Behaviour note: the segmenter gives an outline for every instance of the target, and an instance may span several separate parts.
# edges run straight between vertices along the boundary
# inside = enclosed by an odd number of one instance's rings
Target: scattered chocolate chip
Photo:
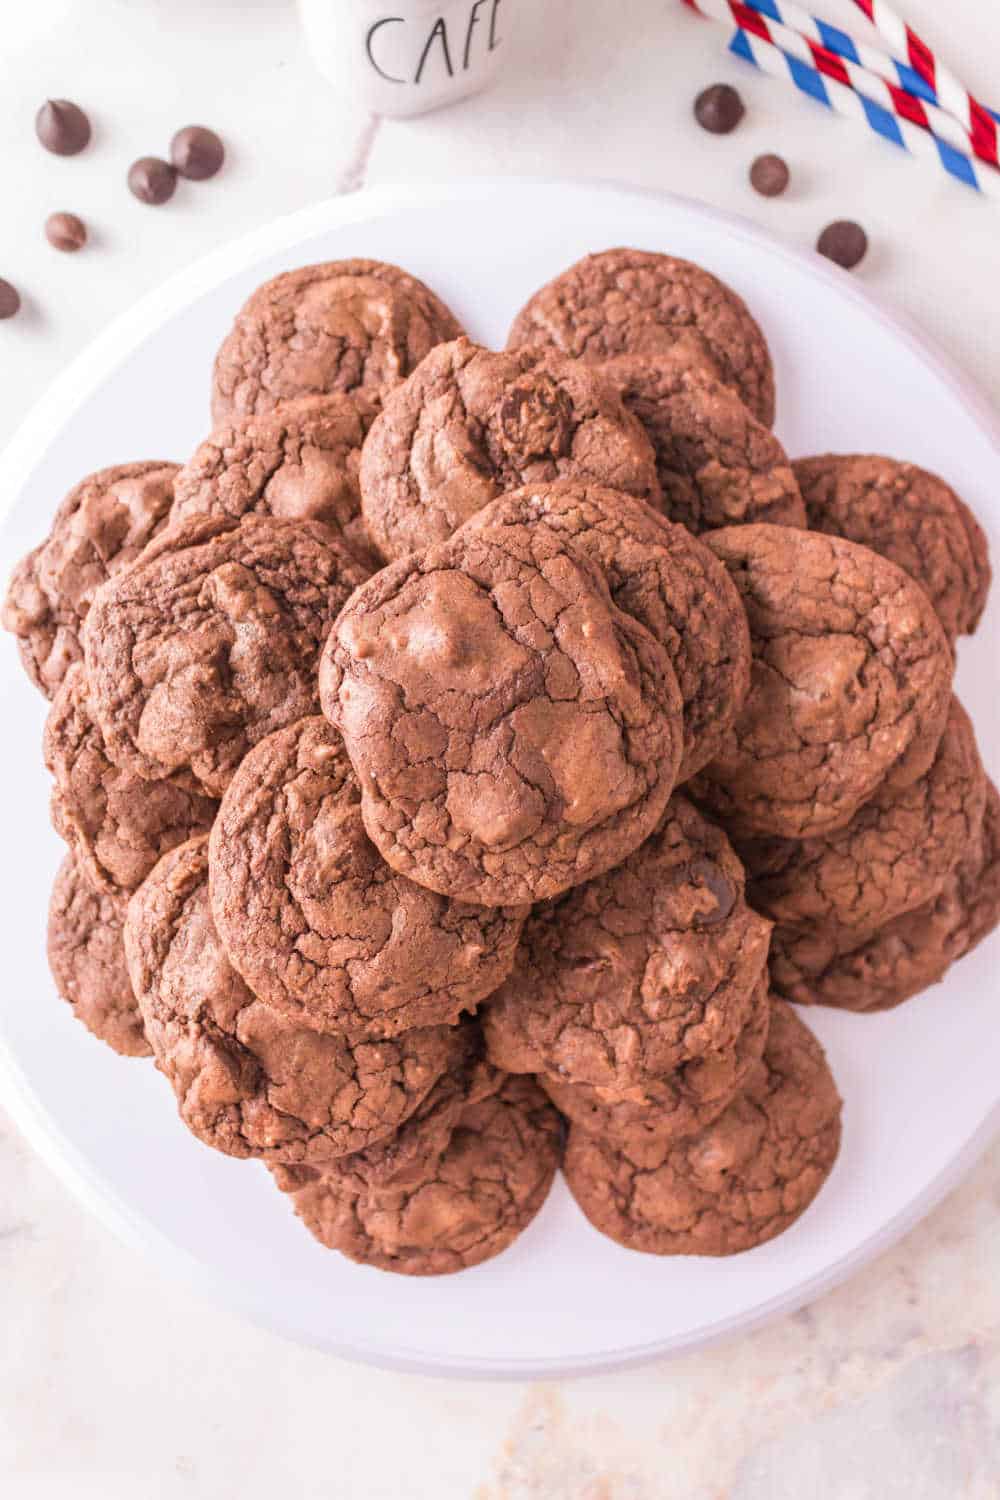
[[[715,134],[727,134],[735,129],[745,115],[745,107],[739,92],[729,84],[716,84],[705,89],[697,97],[694,107],[694,114],[699,124],[706,130]]]
[[[868,238],[863,228],[855,222],[843,220],[831,223],[820,234],[816,247],[819,253],[846,269],[851,269],[858,265],[864,257],[868,248]]]
[[[0,279],[0,320],[5,320],[14,317],[20,308],[21,300],[18,291],[14,286],[5,280]]]
[[[77,215],[66,212],[57,212],[49,216],[45,224],[45,232],[48,242],[56,249],[67,252],[75,252],[83,247],[87,240],[87,230],[85,224]]]
[[[222,166],[225,158],[225,147],[220,137],[210,129],[200,126],[189,126],[177,132],[171,141],[170,156],[174,167],[179,174],[187,179],[199,181],[208,179],[216,175]]]
[[[128,175],[128,185],[134,196],[144,203],[152,205],[162,205],[172,197],[176,187],[177,171],[171,164],[161,159],[153,157],[142,157],[131,165]]]
[[[37,137],[45,149],[60,156],[73,156],[84,150],[91,138],[91,126],[87,115],[75,104],[66,100],[47,100],[37,113],[35,123]]]
[[[765,154],[755,159],[750,169],[750,182],[754,189],[760,194],[766,197],[774,197],[783,193],[789,184],[790,176],[789,167],[783,158],[774,154]]]

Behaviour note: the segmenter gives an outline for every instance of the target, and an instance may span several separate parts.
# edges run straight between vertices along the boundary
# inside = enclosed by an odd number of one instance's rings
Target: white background
[[[147,1496],[470,1497],[485,1500],[743,1500],[994,1497],[1000,1494],[1000,1289],[997,1284],[1000,1152],[898,1250],[810,1311],[733,1345],[627,1375],[548,1386],[465,1386],[359,1370],[279,1343],[167,1283],[86,1219],[8,1128],[0,1143],[0,1493],[13,1499]],[[591,175],[674,189],[750,215],[801,245],[833,217],[857,217],[873,237],[864,281],[913,315],[999,397],[1000,298],[994,287],[1000,210],[726,56],[723,32],[669,0],[547,0],[531,3],[507,73],[491,94],[421,121],[373,126],[336,99],[305,57],[291,4],[266,0],[6,0],[0,28],[0,272],[23,290],[26,315],[0,327],[0,442],[84,343],[164,276],[237,233],[333,192],[401,179],[497,172]],[[981,0],[899,0],[908,15],[983,95],[1000,97],[1000,8]],[[171,205],[153,210],[130,199],[123,178],[134,156],[165,152],[172,130],[194,120],[214,125],[230,144],[230,166],[215,183],[182,185]],[[62,161],[39,150],[31,121],[48,94],[78,99],[95,118],[95,142],[83,158]],[[734,137],[709,138],[690,121],[691,98],[705,83],[728,78],[744,90],[749,116]],[[753,196],[744,179],[750,159],[761,150],[779,150],[793,166],[793,191],[771,203]],[[92,246],[74,259],[48,248],[40,226],[52,209],[76,210],[92,225]],[[849,0],[823,0],[823,14],[864,31]]]

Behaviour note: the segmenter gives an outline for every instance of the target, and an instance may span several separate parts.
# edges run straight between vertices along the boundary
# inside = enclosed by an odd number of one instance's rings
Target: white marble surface
[[[10,1127],[0,1128],[0,1495],[18,1500],[265,1496],[515,1500],[987,1500],[1000,1492],[1000,1147],[986,1158],[964,1186],[889,1255],[809,1310],[732,1344],[618,1376],[535,1386],[440,1383],[354,1367],[278,1342],[166,1281],[84,1215]],[[0,327],[0,442],[61,367],[116,313],[189,259],[276,214],[369,183],[491,172],[596,175],[675,189],[748,214],[803,245],[832,217],[858,217],[871,231],[874,250],[860,275],[930,330],[999,397],[1000,298],[995,289],[998,210],[726,57],[722,33],[667,0],[544,0],[529,11],[515,63],[493,93],[419,122],[372,125],[332,97],[303,52],[290,3],[261,0],[10,0],[0,36],[0,270],[28,294],[27,317]],[[133,156],[164,150],[173,129],[195,118],[217,126],[231,144],[231,167],[215,184],[183,187],[170,207],[153,211],[129,200],[122,179]],[[972,0],[898,0],[981,92],[1000,97],[1000,8]],[[78,98],[95,113],[95,149],[75,162],[43,157],[32,138],[32,113],[46,93]],[[750,112],[738,136],[711,139],[690,123],[690,99],[702,84],[727,77],[743,88]],[[94,244],[77,260],[60,257],[40,240],[41,219],[54,208],[76,209],[93,222]],[[784,152],[794,169],[794,192],[772,203],[753,197],[744,180],[749,159],[766,148]],[[824,15],[862,26],[848,0],[823,0]]]

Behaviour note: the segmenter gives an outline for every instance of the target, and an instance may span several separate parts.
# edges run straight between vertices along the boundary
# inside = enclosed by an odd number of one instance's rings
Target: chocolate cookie
[[[323,1162],[365,1147],[392,1133],[419,1105],[448,1066],[458,1042],[449,1027],[415,1030],[394,1041],[350,1045],[345,1038],[298,1027],[255,998],[229,963],[213,924],[208,891],[208,840],[203,834],[167,854],[129,903],[124,944],[132,980],[158,1065],[173,1087],[184,1123],[205,1143],[232,1156],[290,1162]]]
[[[562,477],[598,483],[657,502],[660,497],[652,449],[639,421],[628,413],[613,390],[592,369],[548,350],[493,353],[463,338],[432,350],[406,382],[389,395],[365,445],[361,466],[362,504],[370,536],[384,558],[391,560],[450,537],[475,512],[502,493],[526,483],[545,483]]]
[[[633,249],[611,249],[582,259],[536,293],[514,319],[507,346],[554,347],[569,355],[596,364],[622,354],[658,354],[669,350],[679,338],[696,334],[703,340],[725,383],[732,385],[755,416],[769,426],[774,420],[774,375],[766,339],[742,300],[732,290],[700,266],[669,256]]]
[[[173,500],[173,482],[178,466],[157,461],[112,467],[90,475],[71,490],[57,510],[48,538],[20,561],[14,571],[2,612],[3,627],[17,636],[22,660],[32,682],[51,698],[70,664],[82,658],[80,632],[96,590],[110,577],[131,563],[166,523]]]
[[[544,1073],[625,1096],[630,1087],[645,1090],[695,1063],[730,1065],[741,1034],[754,1015],[757,987],[766,970],[770,923],[745,905],[743,868],[722,831],[704,820],[686,799],[675,796],[656,834],[615,870],[536,910],[527,922],[511,976],[483,1010],[483,1027],[491,1060],[509,1071]]]
[[[739,850],[748,870],[750,903],[780,926],[801,929],[825,928],[841,947],[852,948],[887,921],[932,899],[965,853],[976,846],[981,831],[987,786],[971,723],[955,698],[934,762],[924,776],[904,788],[882,788],[841,830],[803,840],[772,839],[740,841]]]
[[[285,1014],[320,1030],[343,1032],[351,1041],[394,1036],[413,1027],[453,1022],[499,986],[511,968],[526,908],[487,908],[455,902],[411,882],[387,866],[364,832],[358,784],[338,733],[317,716],[273,734],[247,755],[229,786],[211,840],[211,892],[215,921],[230,958],[256,995]]]
[[[151,1054],[128,974],[122,940],[125,899],[94,889],[84,877],[72,853],[62,862],[52,892],[48,916],[47,952],[50,969],[58,992],[92,1034],[122,1055],[139,1057]]]
[[[891,920],[850,952],[842,952],[834,936],[825,928],[775,930],[771,959],[772,984],[779,993],[800,1004],[822,1004],[859,1012],[878,1011],[893,1007],[941,980],[952,964],[976,947],[1000,922],[1000,796],[990,784],[982,833],[932,900]]]
[[[411,1153],[412,1168],[384,1186],[373,1186],[362,1163],[354,1170],[319,1171],[295,1168],[274,1173],[280,1187],[291,1195],[295,1211],[319,1242],[360,1263],[406,1275],[439,1275],[463,1270],[495,1256],[510,1245],[536,1215],[548,1194],[562,1150],[560,1118],[532,1079],[497,1076],[495,1091],[467,1105],[462,1111],[441,1154],[419,1159]]]
[[[953,659],[939,620],[922,590],[895,564],[853,541],[760,523],[707,534],[704,540],[729,569],[747,608],[754,655],[750,693],[718,756],[698,777],[693,792],[734,831],[801,838],[843,827],[881,785],[901,788],[926,772],[936,752],[948,710]]]
[[[127,894],[136,888],[165,852],[212,825],[218,802],[166,780],[147,781],[117,767],[108,759],[103,738],[89,710],[86,677],[81,663],[71,665],[55,697],[46,723],[43,744],[46,765],[55,780],[52,801],[53,825],[74,851],[80,872],[98,889]]]
[[[452,1030],[448,1066],[421,1103],[395,1132],[362,1150],[323,1164],[322,1176],[344,1182],[361,1178],[367,1189],[401,1188],[423,1179],[429,1163],[438,1160],[445,1151],[465,1109],[497,1093],[507,1077],[485,1059],[481,1029],[475,1020],[467,1017]],[[302,1185],[318,1174],[308,1167],[277,1166],[271,1168],[283,1190]]]
[[[258,288],[240,311],[215,360],[211,411],[215,426],[273,410],[279,403],[306,396],[363,390],[376,400],[404,379],[436,344],[458,337],[462,330],[446,306],[421,282],[395,266],[371,260],[351,259],[304,267],[281,274]]]
[[[250,513],[288,520],[308,519],[331,525],[363,560],[370,561],[370,546],[361,513],[359,470],[362,445],[378,407],[360,392],[307,398],[282,404],[276,411],[216,430],[198,449],[176,476],[172,524],[202,515],[222,515],[237,520]]]
[[[619,393],[625,405],[641,422],[653,446],[665,515],[695,532],[754,522],[805,527],[805,507],[788,457],[769,427],[758,421],[731,386],[691,369],[684,353],[677,359],[675,350],[665,354],[626,354],[603,364],[600,372]]]
[[[642,502],[603,487],[564,482],[522,489],[491,503],[466,524],[469,530],[496,533],[537,561],[551,548],[571,547],[600,569],[617,607],[643,624],[668,651],[683,699],[684,747],[677,782],[682,784],[713,759],[749,691],[751,650],[745,611],[727,570],[685,527],[668,522]]]
[[[237,525],[209,518],[172,529],[134,567],[112,579],[96,596],[83,634],[92,709],[111,759],[123,769],[150,780],[178,776],[212,795],[220,795],[246,751],[269,733],[317,710],[316,663],[332,620],[367,572],[324,525],[249,515]]]
[[[361,785],[364,826],[389,865],[433,891],[486,905],[517,904],[553,895],[622,861],[655,827],[673,787],[682,748],[681,698],[667,653],[641,625],[614,607],[602,580],[570,551],[527,564],[520,539],[461,533],[450,541],[392,564],[359,589],[333,628],[321,665],[320,689],[324,712],[341,731]]]
[[[986,603],[991,579],[987,539],[971,511],[943,480],[922,468],[881,456],[830,454],[796,461],[794,467],[806,506],[809,528],[860,542],[896,563],[925,589],[950,639],[975,632]]]
[[[701,1134],[674,1144],[616,1147],[573,1126],[569,1134],[564,1165],[567,1182],[581,1209],[596,1229],[628,1248],[655,1254],[729,1255],[745,1251],[784,1232],[812,1202],[831,1171],[839,1149],[841,1101],[821,1047],[790,1007],[776,1000],[765,1054],[746,1090]]]
[[[663,1079],[616,1092],[542,1073],[537,1080],[564,1117],[588,1132],[616,1144],[641,1146],[644,1142],[655,1146],[700,1132],[718,1117],[745,1085],[763,1055],[769,1025],[771,1005],[766,972],[756,986],[750,1018],[729,1047],[686,1064]]]

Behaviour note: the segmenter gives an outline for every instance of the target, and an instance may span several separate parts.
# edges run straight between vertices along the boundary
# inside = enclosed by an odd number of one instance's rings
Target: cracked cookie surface
[[[812,1202],[830,1174],[839,1149],[841,1102],[821,1046],[789,1006],[775,1000],[766,1052],[744,1092],[701,1134],[673,1144],[612,1146],[574,1126],[570,1130],[564,1162],[565,1176],[576,1201],[595,1228],[626,1247],[652,1254],[728,1255],[743,1252],[784,1232]]]
[[[637,418],[628,413],[613,389],[594,370],[551,351],[526,349],[495,353],[463,339],[435,348],[405,383],[389,395],[365,445],[360,469],[363,511],[373,541],[384,559],[392,560],[448,538],[477,511],[504,492],[529,484],[568,478],[599,483],[656,502],[660,495],[651,445]]]
[[[203,834],[167,854],[129,903],[125,939],[129,969],[158,1066],[173,1087],[183,1122],[204,1142],[229,1155],[290,1162],[322,1162],[367,1147],[395,1130],[421,1103],[447,1067],[458,1042],[448,1027],[415,1030],[396,1040],[351,1046],[343,1036],[325,1035],[297,1026],[255,998],[228,961],[212,918],[208,887],[208,840]]]
[[[887,921],[932,899],[966,851],[977,846],[986,800],[986,780],[969,717],[955,698],[933,763],[923,777],[903,788],[885,788],[855,814],[848,825],[830,834],[799,840],[771,839],[740,841],[738,847],[748,871],[748,898],[754,906],[781,927],[821,928],[841,946],[852,947]]]
[[[754,1010],[756,992],[766,966],[770,923],[745,905],[743,868],[722,831],[706,821],[685,798],[673,797],[658,831],[615,870],[537,909],[527,921],[511,976],[482,1010],[483,1027],[491,1060],[512,1072],[541,1072],[622,1095],[635,1086],[646,1090],[690,1064],[726,1063]]]
[[[319,670],[323,711],[341,732],[361,785],[364,826],[390,866],[444,895],[488,905],[518,904],[556,894],[620,862],[656,825],[673,787],[682,748],[681,696],[665,649],[640,625],[615,607],[600,576],[568,549],[536,564],[525,560],[519,540],[460,532],[448,542],[393,563],[358,590],[332,630]]]
[[[379,408],[360,391],[352,395],[342,394],[304,398],[283,404],[274,412],[219,428],[202,443],[176,476],[171,525],[203,515],[223,515],[237,521],[247,514],[269,515],[286,520],[314,520],[331,526],[365,562],[370,559],[370,546],[361,513],[359,472],[362,444]]]
[[[770,427],[774,419],[774,374],[766,339],[741,298],[708,271],[683,259],[626,248],[606,250],[582,259],[537,292],[514,319],[507,346],[554,347],[571,356],[597,364],[621,354],[655,354],[669,350],[677,340],[695,335],[703,341],[724,382],[734,387],[754,416]]]
[[[91,709],[101,729],[110,758],[124,769],[149,780],[179,777],[210,795],[220,795],[246,751],[269,733],[317,710],[316,663],[333,619],[367,571],[324,525],[249,515],[235,526],[227,519],[191,521],[161,537],[134,567],[110,581],[95,598],[84,634]]]
[[[985,607],[991,579],[987,539],[973,514],[950,486],[930,471],[882,456],[829,454],[795,461],[794,468],[805,503],[811,529],[852,539],[891,559],[922,586],[934,606],[950,640],[975,631]]]
[[[462,330],[449,310],[426,285],[394,265],[366,259],[351,259],[313,265],[285,272],[260,286],[242,307],[216,357],[212,393],[212,415],[215,425],[273,410],[279,403],[304,396],[363,390],[375,400],[404,379],[436,344],[458,337]]]
[[[211,893],[216,924],[230,958],[256,995],[285,1014],[324,1031],[341,1031],[352,1040],[395,1036],[412,1027],[454,1022],[500,985],[511,967],[526,908],[486,907],[455,902],[411,882],[385,863],[364,831],[358,783],[338,733],[322,717],[312,717],[271,736],[246,755],[227,791],[211,839]]]
[[[53,826],[72,849],[89,882],[100,889],[129,893],[140,884],[165,852],[210,827],[219,804],[213,799],[166,780],[148,781],[116,766],[108,758],[102,736],[89,709],[87,682],[81,662],[72,664],[54,698],[46,723],[43,742],[45,762],[55,781],[51,802]]]
[[[626,407],[640,420],[653,446],[665,515],[695,532],[755,522],[805,527],[806,513],[793,468],[783,448],[769,428],[757,420],[730,385],[692,369],[685,356],[628,354],[607,361],[599,372],[618,391]]]
[[[577,1083],[547,1073],[536,1074],[539,1084],[567,1120],[610,1142],[639,1145],[680,1139],[701,1131],[717,1118],[745,1085],[764,1052],[770,1018],[770,997],[766,971],[755,989],[749,1018],[729,1047],[687,1063],[664,1078],[618,1091]]]
[[[425,1179],[430,1164],[442,1156],[465,1108],[497,1093],[506,1076],[485,1059],[481,1030],[477,1022],[466,1017],[453,1031],[448,1066],[420,1104],[392,1134],[363,1149],[323,1164],[322,1173],[328,1185],[338,1182],[374,1190],[405,1188]],[[315,1180],[318,1172],[307,1167],[273,1166],[272,1171],[285,1192]]]
[[[21,559],[13,573],[2,611],[3,626],[17,637],[22,661],[33,683],[51,698],[72,663],[82,658],[80,634],[95,591],[110,577],[134,561],[149,541],[166,525],[173,500],[173,481],[179,466],[159,461],[120,465],[93,473],[74,487],[59,506],[47,539]]]
[[[544,1204],[562,1153],[562,1129],[559,1115],[533,1080],[495,1073],[484,1097],[471,1097],[460,1112],[440,1153],[411,1159],[411,1169],[382,1185],[374,1184],[364,1166],[331,1172],[294,1169],[275,1172],[279,1186],[290,1194],[295,1211],[318,1241],[357,1262],[406,1275],[441,1275],[465,1269],[497,1255],[515,1240]]]
[[[603,487],[564,481],[549,485],[528,487],[496,500],[467,523],[468,529],[505,537],[528,557],[541,561],[548,549],[569,546],[598,567],[618,608],[643,624],[668,651],[683,699],[684,746],[677,782],[684,783],[714,757],[749,691],[751,650],[745,611],[726,569],[685,527],[671,523],[642,502]]]
[[[760,524],[707,533],[703,540],[729,569],[747,609],[753,652],[750,694],[719,754],[693,784],[694,793],[735,832],[801,838],[843,827],[880,786],[905,786],[926,772],[935,755],[949,707],[953,660],[943,629],[925,593],[895,564],[857,543],[816,533]]]
[[[774,990],[799,1004],[823,1004],[858,1012],[879,1011],[899,1004],[941,980],[952,964],[974,949],[1000,922],[1000,793],[990,784],[981,835],[932,900],[889,921],[864,942],[845,953],[826,929],[776,929],[772,940],[771,971]]]
[[[54,884],[48,913],[47,956],[56,988],[90,1032],[121,1055],[141,1057],[151,1053],[127,970],[122,934],[125,911],[125,898],[94,889],[82,874],[74,856],[70,853],[62,862]]]

